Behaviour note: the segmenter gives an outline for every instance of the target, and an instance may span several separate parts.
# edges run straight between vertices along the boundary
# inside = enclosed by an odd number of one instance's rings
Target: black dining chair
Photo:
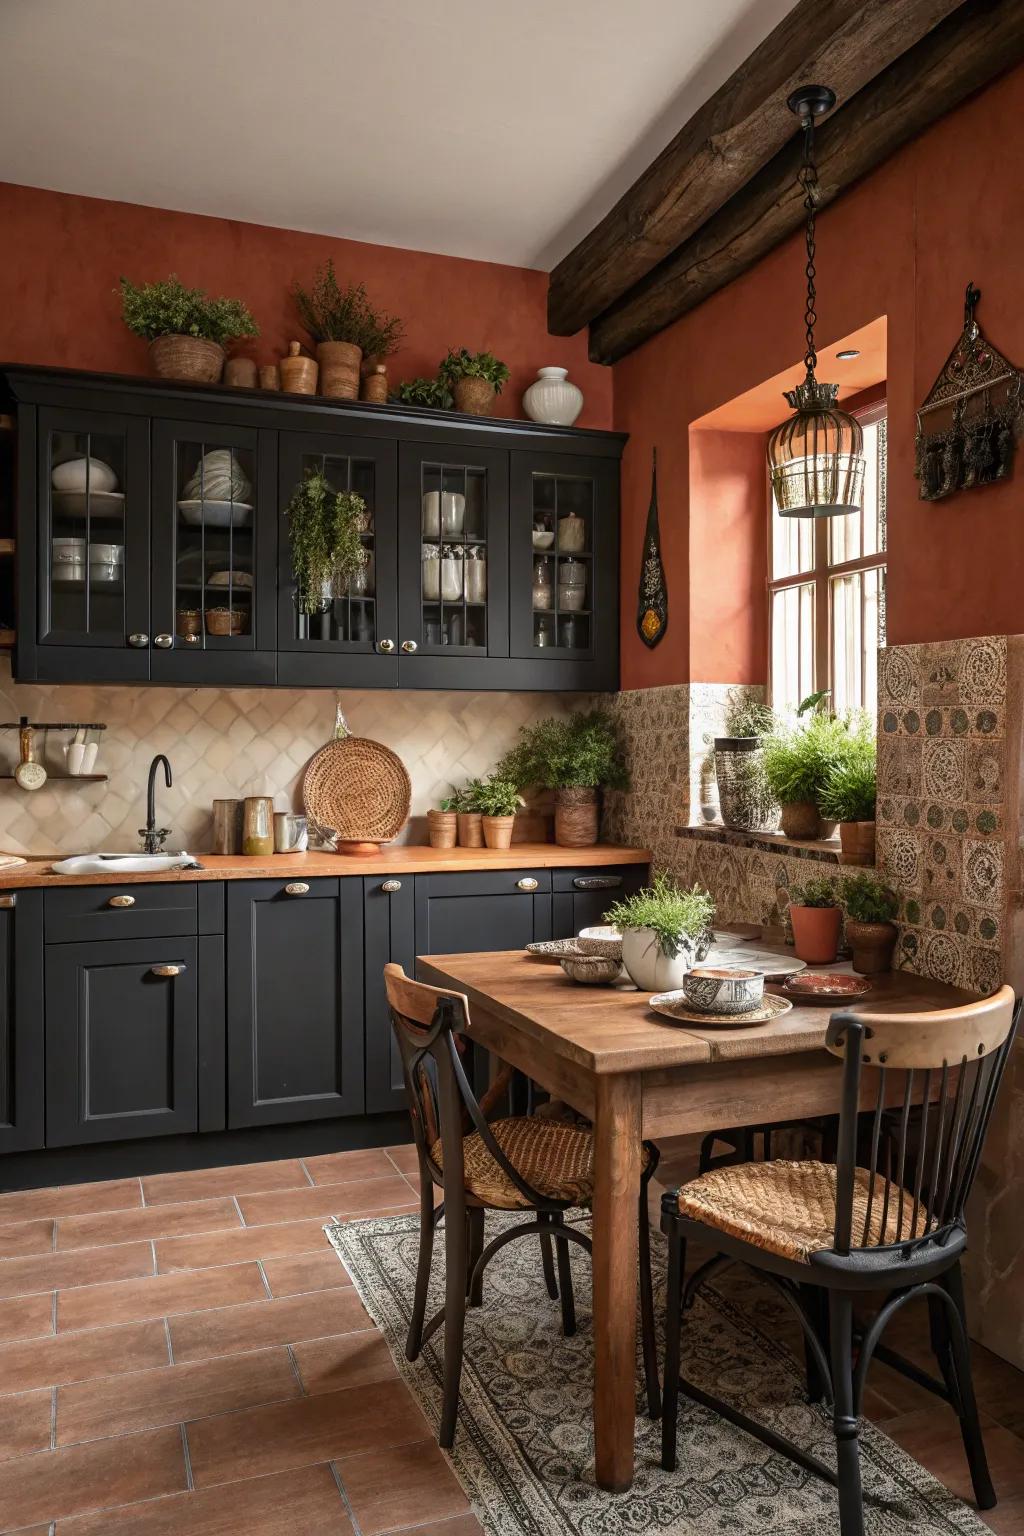
[[[990,998],[947,1010],[917,1013],[833,1014],[826,1048],[843,1059],[835,1161],[750,1162],[715,1168],[662,1198],[662,1226],[669,1243],[662,1466],[675,1468],[679,1392],[713,1410],[838,1489],[841,1536],[863,1536],[863,1510],[858,1435],[867,1371],[875,1355],[949,1403],[958,1415],[978,1507],[990,1508],[997,1502],[987,1464],[972,1380],[961,1271],[966,1242],[965,1207],[977,1172],[992,1109],[1016,1031],[1021,1006],[1005,986]],[[838,1469],[834,1471],[801,1447],[680,1376],[681,1319],[701,1284],[722,1266],[740,1261],[771,1283],[795,1312],[832,1407]],[[928,1375],[880,1342],[888,1324],[904,1305],[919,1298],[928,1300],[931,1341],[942,1379]],[[718,1249],[684,1284],[686,1243],[689,1235]],[[853,1313],[854,1293],[875,1293],[880,1304],[870,1324],[858,1330]],[[858,1164],[860,1110],[870,1110],[864,1167]],[[827,1315],[827,1338],[822,1340],[821,1317]]]
[[[563,1330],[568,1337],[577,1329],[569,1254],[570,1241],[591,1252],[591,1238],[563,1219],[567,1209],[591,1204],[594,1185],[592,1132],[588,1126],[542,1114],[489,1119],[506,1092],[512,1069],[505,1067],[478,1102],[462,1060],[471,1023],[467,998],[410,979],[396,963],[384,967],[386,993],[399,1049],[420,1173],[420,1242],[413,1308],[405,1352],[411,1362],[438,1328],[444,1327],[444,1378],[439,1443],[445,1449],[453,1444],[459,1397],[466,1309],[481,1304],[484,1271],[489,1261],[511,1240],[539,1233],[549,1294],[560,1299]],[[639,1198],[639,1265],[643,1359],[649,1415],[658,1418],[660,1402],[651,1270],[648,1187],[658,1161],[657,1149],[645,1142]],[[443,1212],[445,1249],[445,1304],[429,1321],[425,1320],[435,1229]],[[533,1217],[505,1229],[485,1245],[486,1211],[531,1212]],[[557,1258],[558,1284],[554,1285],[550,1246]],[[443,1191],[443,1205],[434,1207],[434,1188]]]

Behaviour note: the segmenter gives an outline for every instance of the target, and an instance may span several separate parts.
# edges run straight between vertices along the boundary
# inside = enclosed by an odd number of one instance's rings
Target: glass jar
[[[533,566],[532,603],[534,611],[545,611],[551,609],[553,598],[553,585],[551,561],[546,558],[535,559]]]

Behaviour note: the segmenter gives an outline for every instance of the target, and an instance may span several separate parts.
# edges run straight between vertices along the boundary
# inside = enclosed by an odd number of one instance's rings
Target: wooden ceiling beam
[[[555,334],[573,334],[606,309],[695,232],[794,136],[794,120],[786,105],[787,96],[800,85],[819,82],[831,86],[842,104],[954,10],[962,0],[800,0],[736,72],[694,115],[599,224],[552,270],[548,299],[548,329]]]
[[[822,208],[926,127],[1024,58],[1024,4],[1019,0],[965,0],[954,13],[821,124],[816,133],[816,151]],[[803,195],[796,181],[803,147],[794,135],[788,145],[694,235],[590,326],[590,358],[603,363],[614,363],[734,279],[804,224]]]

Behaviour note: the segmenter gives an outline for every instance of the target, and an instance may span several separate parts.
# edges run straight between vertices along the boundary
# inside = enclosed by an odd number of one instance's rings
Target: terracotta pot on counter
[[[452,387],[455,409],[466,414],[481,416],[487,416],[492,413],[496,398],[493,385],[487,380],[479,377],[464,377],[455,381]]]
[[[876,822],[872,820],[857,823],[859,849],[862,856],[861,861],[864,865],[874,866],[876,858]]]
[[[560,847],[589,847],[597,843],[599,828],[599,798],[597,789],[577,787],[560,789],[555,792],[555,841]]]
[[[781,806],[781,827],[784,834],[792,839],[809,840],[817,840],[821,835],[821,819],[817,806],[812,801],[804,801]]]
[[[437,849],[450,849],[456,846],[458,828],[456,812],[431,808],[427,814],[429,842],[431,847]]]
[[[217,343],[201,338],[184,335],[167,335],[154,339],[149,346],[150,359],[156,376],[183,381],[214,384],[220,381],[225,361],[225,350]]]
[[[316,360],[301,353],[301,344],[297,341],[290,341],[288,355],[281,358],[278,368],[281,389],[288,393],[311,394],[316,392],[319,370],[319,366]]]
[[[889,972],[892,967],[892,957],[897,938],[897,929],[892,922],[869,923],[856,921],[848,917],[846,924],[846,937],[852,951],[852,968],[861,975],[875,975]]]
[[[841,920],[841,911],[839,907],[812,907],[790,904],[789,913],[793,931],[795,956],[810,965],[822,965],[834,963],[837,957]]]
[[[483,836],[486,847],[497,850],[508,849],[511,845],[516,816],[482,816]]]
[[[342,341],[323,341],[317,345],[317,358],[320,371],[319,392],[326,397],[344,399],[359,399],[361,348],[354,344]]]
[[[484,846],[482,816],[480,812],[457,812],[458,841],[459,847],[479,848]]]

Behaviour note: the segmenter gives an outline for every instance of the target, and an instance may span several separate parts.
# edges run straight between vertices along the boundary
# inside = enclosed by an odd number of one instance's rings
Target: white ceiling
[[[0,180],[419,249],[548,269],[593,225],[691,114],[790,9],[793,0],[385,0],[0,0]]]

